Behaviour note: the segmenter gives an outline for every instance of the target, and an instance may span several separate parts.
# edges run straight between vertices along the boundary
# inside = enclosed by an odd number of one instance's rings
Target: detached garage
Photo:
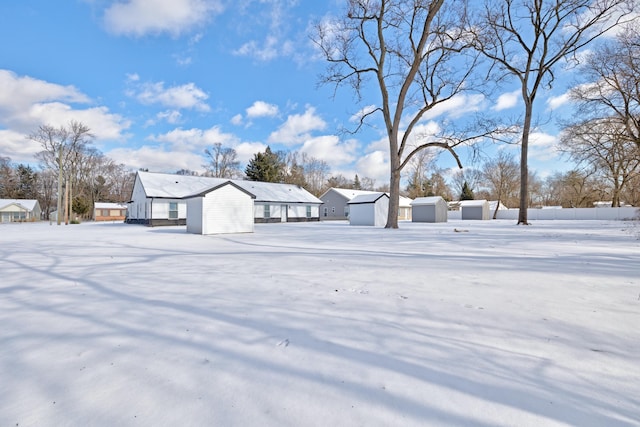
[[[350,225],[385,226],[388,217],[389,197],[386,193],[373,193],[371,194],[365,194],[357,196],[348,202],[349,210],[349,215]]]
[[[412,222],[423,222],[432,223],[447,222],[448,208],[447,202],[441,196],[436,196],[432,197],[423,197],[417,198],[411,202],[412,212]]]
[[[488,201],[484,200],[466,200],[460,202],[461,216],[461,220],[490,220],[490,212],[489,205]]]
[[[187,202],[187,216],[186,220],[187,232],[206,235],[211,234],[246,233],[254,232],[254,202],[255,196],[232,182],[228,181],[221,184],[185,198]]]

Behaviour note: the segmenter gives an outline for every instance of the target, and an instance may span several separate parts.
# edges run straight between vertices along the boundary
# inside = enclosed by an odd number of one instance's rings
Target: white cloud
[[[193,83],[189,83],[177,86],[165,88],[164,82],[157,82],[153,83],[149,82],[134,86],[134,88],[128,91],[128,95],[132,96],[145,105],[159,104],[166,107],[177,109],[193,109],[199,111],[206,112],[210,111],[210,107],[205,102],[208,98],[207,94]]]
[[[496,104],[491,108],[496,111],[500,111],[511,108],[516,106],[520,98],[521,92],[520,90],[515,90],[515,91],[502,94],[498,97]]]
[[[82,109],[77,108],[73,104],[86,104],[92,101],[88,97],[73,86],[63,86],[25,76],[18,76],[9,70],[0,70],[0,126],[4,126],[6,131],[25,135],[31,133],[39,126],[45,124],[55,126],[61,126],[66,125],[72,120],[80,121],[89,127],[97,140],[116,140],[124,138],[122,132],[130,126],[130,122],[117,114],[110,113],[108,108],[100,106]],[[0,141],[0,151],[4,151],[4,147],[12,145],[8,142]],[[17,152],[9,147],[9,151]]]
[[[178,128],[163,134],[152,135],[146,139],[162,144],[163,150],[171,151],[177,153],[179,159],[188,158],[187,153],[195,153],[200,159],[200,163],[204,163],[204,159],[200,153],[203,153],[204,149],[210,147],[216,143],[221,143],[224,147],[233,148],[236,152],[241,163],[245,163],[249,161],[255,153],[266,150],[266,144],[259,142],[242,141],[238,136],[230,133],[223,132],[219,126],[214,126],[208,129],[200,129],[196,128],[186,129]],[[183,167],[176,163],[174,169],[177,170]],[[188,169],[198,170],[191,167]]]
[[[148,140],[170,144],[173,150],[180,151],[194,151],[194,148],[200,147],[203,149],[216,143],[220,143],[224,146],[232,148],[239,143],[238,137],[232,134],[222,132],[219,126],[214,126],[208,129],[197,129],[199,128],[186,129],[178,128],[163,134],[150,136]]]
[[[277,105],[267,103],[263,101],[256,101],[253,105],[246,109],[246,113],[248,118],[268,117],[272,117],[276,116],[279,112]]]
[[[549,109],[553,110],[558,108],[570,102],[570,97],[568,92],[561,95],[553,97],[549,97],[546,102],[548,106]]]
[[[231,118],[231,123],[234,125],[238,126],[242,124],[243,122],[243,117],[241,114],[237,114]]]
[[[305,114],[300,114],[290,115],[284,124],[283,124],[269,136],[269,142],[287,144],[298,144],[311,139],[311,131],[322,130],[326,128],[326,123],[315,111],[314,107],[307,107]]]
[[[258,142],[243,142],[238,144],[234,148],[238,156],[238,160],[242,163],[248,163],[253,157],[256,153],[260,152],[264,152],[267,147],[264,143]]]
[[[202,155],[186,151],[181,151],[167,150],[164,146],[155,147],[146,145],[138,148],[118,148],[105,153],[116,162],[124,164],[129,167],[137,169],[144,168],[157,172],[175,172],[181,169],[187,169],[200,172],[204,172],[202,165],[204,162]]]
[[[10,130],[4,130],[0,129],[0,157],[9,157],[13,162],[20,163],[28,163],[33,162],[35,153],[42,151],[42,147],[37,143],[28,139],[24,133],[17,132]]]
[[[104,19],[107,30],[117,35],[140,36],[151,34],[168,33],[175,36],[192,30],[208,22],[212,16],[221,13],[223,9],[223,2],[219,0],[122,0],[114,3],[105,10]]]
[[[424,120],[431,120],[443,115],[447,115],[451,119],[459,118],[470,112],[475,112],[481,110],[485,101],[484,95],[478,94],[470,95],[460,94],[436,106],[425,114],[423,117]]]
[[[374,111],[377,107],[378,106],[371,104],[373,105],[368,105],[364,107],[349,118],[349,122],[355,123],[359,123],[361,119]]]
[[[532,132],[529,136],[529,154],[534,158],[541,160],[556,160],[558,156],[557,145],[559,141],[557,136],[541,132]]]
[[[357,141],[351,140],[341,142],[337,136],[333,135],[327,135],[308,139],[299,150],[300,151],[318,159],[326,161],[332,168],[336,168],[342,165],[355,161],[355,154],[357,147]]]
[[[89,103],[91,100],[72,85],[64,86],[52,83],[26,76],[18,76],[11,71],[0,69],[0,113],[3,115],[18,115],[23,114],[23,111],[33,104],[54,101],[58,101],[72,103]]]
[[[387,153],[383,151],[375,151],[370,153],[369,153],[359,159],[356,164],[356,169],[360,177],[368,177],[376,180],[377,183],[389,183],[389,166]]]
[[[166,110],[168,111],[161,112],[156,115],[158,119],[166,121],[168,123],[172,124],[176,124],[180,122],[182,118],[182,114],[179,111],[175,110]]]

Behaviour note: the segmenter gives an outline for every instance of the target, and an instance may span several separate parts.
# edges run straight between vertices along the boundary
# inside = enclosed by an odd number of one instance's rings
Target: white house
[[[447,222],[448,214],[448,204],[441,196],[434,196],[432,197],[422,197],[414,199],[411,204],[412,208],[412,222],[425,222],[432,223]]]
[[[14,222],[33,221],[40,220],[41,214],[41,209],[38,201],[34,199],[0,199],[0,222]]]
[[[351,225],[384,226],[387,220],[389,205],[389,197],[387,193],[377,192],[379,193],[365,194],[354,197],[349,203],[349,220]]]
[[[320,216],[321,220],[344,220],[349,219],[350,207],[349,202],[354,198],[361,195],[379,195],[380,192],[339,188],[330,188],[319,197],[322,202],[320,209]],[[399,199],[398,220],[410,220],[412,211],[411,204],[412,199],[400,195]]]
[[[187,207],[187,232],[198,234],[250,233],[254,231],[254,202],[255,196],[232,182],[228,181],[194,195],[186,197]]]
[[[489,202],[486,200],[465,200],[460,202],[461,216],[461,220],[489,220],[490,218]]]
[[[145,172],[139,171],[136,176],[131,199],[129,203],[127,222],[154,226],[161,225],[187,225],[187,206],[186,197],[190,197],[227,182],[231,182],[254,196],[254,222],[295,222],[320,221],[319,207],[322,201],[303,188],[296,185],[193,176]]]

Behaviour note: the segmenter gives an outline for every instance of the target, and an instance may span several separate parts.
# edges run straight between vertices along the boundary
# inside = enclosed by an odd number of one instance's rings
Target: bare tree
[[[43,149],[36,157],[40,160],[44,167],[58,172],[57,204],[57,224],[61,225],[61,217],[63,214],[63,210],[69,212],[68,206],[62,206],[62,195],[63,181],[69,179],[78,163],[78,154],[90,141],[93,137],[88,127],[80,122],[72,121],[66,126],[61,126],[57,128],[50,125],[41,125],[36,131],[29,135],[29,139],[39,143]],[[69,203],[72,203],[72,197],[69,197]],[[68,217],[66,221],[68,224]]]
[[[507,206],[511,206],[513,201],[518,199],[519,179],[519,166],[513,156],[504,151],[500,151],[495,158],[491,159],[484,163],[481,174],[484,185],[489,189],[489,197],[498,201],[492,218],[495,219],[501,202]]]
[[[449,151],[462,167],[454,148],[474,138],[468,134],[456,133],[451,123],[442,133],[435,135],[419,130],[428,113],[472,87],[466,83],[478,58],[468,50],[469,38],[465,28],[467,18],[464,4],[434,0],[349,0],[344,19],[326,25],[318,24],[315,42],[330,65],[321,82],[350,87],[361,102],[370,80],[375,82],[379,99],[375,108],[363,110],[360,120],[360,127],[375,114],[381,114],[389,145],[390,177],[390,201],[386,228],[397,228],[401,173],[415,154],[427,147],[436,147]]]
[[[577,162],[579,166],[584,166],[591,172],[601,174],[611,185],[611,192],[612,206],[616,207],[620,206],[620,196],[625,188],[636,175],[640,174],[640,147],[630,138],[624,125],[615,117],[611,119],[595,119],[567,127],[563,132],[561,139],[562,144],[560,149],[569,155],[571,159]]]
[[[461,170],[456,171],[452,178],[453,190],[456,194],[460,195],[464,193],[464,189],[465,185],[472,190],[479,188],[482,180],[482,172],[478,169],[470,168],[466,168]]]
[[[605,44],[600,48],[588,54],[585,62],[580,69],[586,83],[576,86],[571,92],[572,99],[578,103],[580,115],[586,121],[597,119],[605,119],[617,122],[620,127],[619,137],[628,139],[640,149],[640,28],[640,21],[634,25],[630,25],[616,37],[616,40]]]
[[[304,172],[306,187],[307,190],[316,196],[320,196],[325,189],[324,186],[328,176],[330,168],[327,162],[308,155],[306,153],[302,153],[301,157],[301,161]]]
[[[490,71],[496,74],[499,81],[508,76],[515,77],[519,83],[525,111],[522,126],[520,166],[520,198],[518,224],[528,224],[527,212],[528,204],[528,159],[529,137],[532,125],[534,103],[540,91],[547,87],[551,87],[555,79],[555,72],[561,62],[573,56],[581,49],[626,19],[624,13],[633,11],[633,0],[487,0],[476,27],[475,47],[494,63]]]
[[[207,148],[204,151],[207,162],[204,166],[207,171],[206,175],[208,176],[233,179],[241,177],[240,163],[237,159],[237,153],[233,148],[227,147],[223,147],[221,143],[214,143],[211,149]]]

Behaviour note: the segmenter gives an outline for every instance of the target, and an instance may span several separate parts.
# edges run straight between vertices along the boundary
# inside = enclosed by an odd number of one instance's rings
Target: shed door
[[[281,222],[287,222],[288,220],[288,205],[281,205]]]

